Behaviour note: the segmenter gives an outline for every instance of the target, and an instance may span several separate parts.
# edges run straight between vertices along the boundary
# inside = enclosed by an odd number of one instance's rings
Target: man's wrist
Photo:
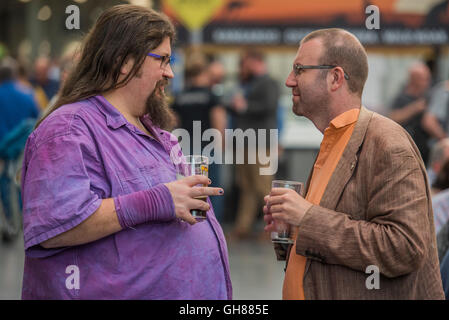
[[[120,224],[123,229],[135,226],[143,223],[155,221],[163,222],[171,220],[175,218],[175,211],[172,197],[167,187],[163,184],[160,184],[150,189],[144,190],[121,196],[114,197],[114,201],[118,219]]]
[[[299,227],[304,219],[304,218],[309,211],[310,211],[313,206],[313,204],[312,203],[308,203],[308,205],[305,209],[304,212],[300,218],[297,224],[298,228]]]

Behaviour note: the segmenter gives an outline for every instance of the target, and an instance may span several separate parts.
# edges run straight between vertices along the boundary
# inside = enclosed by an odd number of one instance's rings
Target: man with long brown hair
[[[169,79],[174,76],[170,66],[171,45],[175,36],[174,27],[164,15],[139,6],[121,5],[105,10],[85,39],[79,61],[65,82],[57,102],[40,122],[27,141],[22,176],[25,245],[26,255],[22,296],[26,299],[230,299],[232,294],[226,245],[221,227],[216,220],[209,202],[203,202],[195,197],[224,194],[221,188],[194,187],[199,184],[209,185],[210,181],[204,176],[193,176],[176,181],[177,164],[182,156],[176,139],[169,132],[172,117],[165,101],[164,89]],[[190,213],[191,208],[208,211],[206,222],[197,223]]]

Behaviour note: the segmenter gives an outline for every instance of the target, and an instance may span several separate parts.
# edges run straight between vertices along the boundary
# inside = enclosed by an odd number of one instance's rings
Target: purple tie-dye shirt
[[[26,257],[25,262],[22,295],[22,299],[232,299],[232,294],[227,249],[222,230],[211,209],[207,214],[207,220],[192,226],[175,218],[168,222],[154,222],[138,225],[84,245],[45,250],[40,243],[75,227],[96,211],[103,199],[147,189],[176,179],[176,171],[172,156],[182,156],[177,140],[171,134],[152,125],[148,116],[141,119],[157,140],[142,132],[130,123],[101,95],[79,102],[64,106],[53,112],[29,137],[26,145],[22,176],[24,235]],[[166,201],[172,201],[171,196],[165,194]]]

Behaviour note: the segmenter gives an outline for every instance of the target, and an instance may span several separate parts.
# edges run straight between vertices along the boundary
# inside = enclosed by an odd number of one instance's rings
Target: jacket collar
[[[320,206],[331,209],[335,209],[341,194],[341,193],[352,175],[357,164],[358,159],[357,154],[364,140],[369,123],[374,113],[362,106],[354,130],[348,143],[330,179],[320,202]],[[313,173],[313,165],[307,181],[305,192],[307,193]]]

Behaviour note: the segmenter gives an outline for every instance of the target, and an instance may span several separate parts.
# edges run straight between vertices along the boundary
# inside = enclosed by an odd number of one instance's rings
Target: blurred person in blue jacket
[[[16,81],[17,64],[12,58],[6,57],[0,61],[0,141],[10,132],[24,120],[30,118],[36,119],[39,115],[39,111],[34,98],[33,93],[30,89],[23,86]]]
[[[13,180],[17,167],[20,167],[20,158],[28,136],[31,132],[34,126],[35,121],[39,114],[38,107],[35,101],[33,91],[22,84],[17,79],[17,62],[8,56],[0,60],[0,202],[2,206],[2,213],[7,222],[13,217],[17,207],[12,196],[14,182]],[[17,234],[18,229],[14,228],[12,229],[2,226],[2,235],[4,240],[10,240]],[[20,207],[20,194],[18,199]]]

